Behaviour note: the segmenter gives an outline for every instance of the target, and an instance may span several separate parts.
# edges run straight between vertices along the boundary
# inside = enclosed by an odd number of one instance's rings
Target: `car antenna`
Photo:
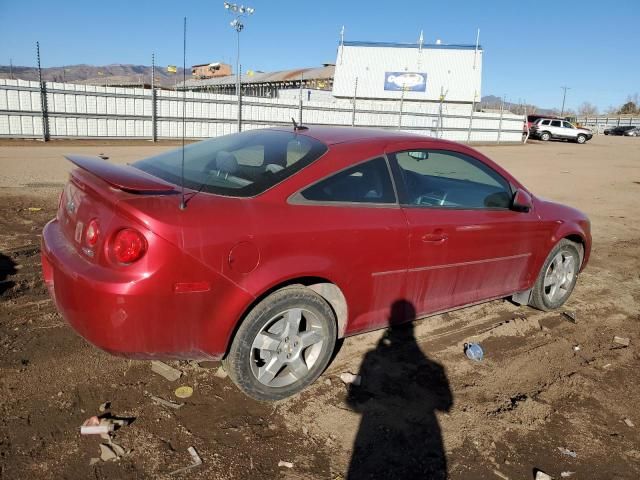
[[[185,115],[186,93],[186,40],[187,18],[185,15],[184,19],[183,30],[183,90],[182,113],[182,130],[181,173],[181,200],[179,208],[183,211],[186,207],[184,188],[185,180],[184,174],[185,154]]]
[[[294,131],[303,130],[308,130],[308,127],[301,125],[299,125],[293,117],[291,117],[292,123],[293,121]]]

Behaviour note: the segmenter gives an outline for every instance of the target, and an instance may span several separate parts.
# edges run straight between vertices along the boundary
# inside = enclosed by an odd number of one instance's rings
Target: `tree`
[[[598,114],[598,110],[597,106],[594,105],[589,102],[584,102],[578,107],[577,111],[579,115],[584,116],[596,115]]]
[[[638,107],[636,103],[632,101],[628,101],[619,109],[618,113],[621,114],[635,114],[639,112]]]

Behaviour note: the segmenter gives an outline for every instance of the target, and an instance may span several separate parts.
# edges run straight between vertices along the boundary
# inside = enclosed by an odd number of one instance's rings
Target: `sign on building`
[[[427,73],[407,72],[385,72],[385,77],[384,90],[391,91],[400,91],[425,92],[426,90]]]

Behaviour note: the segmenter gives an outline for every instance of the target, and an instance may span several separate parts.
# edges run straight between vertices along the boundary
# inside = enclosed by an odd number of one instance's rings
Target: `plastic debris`
[[[614,336],[613,341],[615,343],[624,347],[628,347],[630,344],[630,340],[628,337],[624,337]]]
[[[564,310],[563,315],[569,322],[576,324],[577,323],[576,319],[576,315],[575,312],[571,311],[565,311]]]
[[[347,372],[340,374],[340,379],[346,384],[352,384],[358,386],[361,384],[361,377],[348,372]]]
[[[571,457],[575,458],[577,457],[577,453],[566,448],[562,447],[557,447],[560,452],[565,455],[571,456]]]
[[[115,460],[117,457],[117,455],[113,449],[108,445],[104,444],[100,444],[100,449],[101,453],[100,458],[101,460],[106,462],[107,461]]]
[[[624,422],[627,426],[632,428],[636,426],[634,424],[629,418],[625,418],[624,421]]]
[[[279,461],[278,466],[279,467],[293,468],[294,466],[294,464],[290,462],[282,461],[283,460]]]
[[[183,472],[196,467],[202,464],[202,460],[193,446],[192,446],[187,449],[192,459],[192,464],[181,468],[169,473],[169,475],[172,475]]]
[[[176,409],[176,410],[184,406],[184,403],[177,403],[163,399],[163,398],[151,395],[153,396],[149,397],[156,403],[169,408]]]
[[[553,477],[540,470],[539,469],[536,473],[535,480],[553,480]]]
[[[108,401],[103,403],[99,406],[99,410],[102,414],[103,413],[111,407],[111,403],[112,402]]]
[[[92,416],[84,422],[80,428],[80,433],[83,435],[108,434],[115,430],[115,425],[111,423],[103,421],[96,416]]]
[[[216,371],[214,375],[215,377],[223,379],[227,377],[228,375],[228,374],[221,365]]]
[[[159,374],[167,380],[172,382],[177,380],[182,376],[182,372],[170,366],[163,362],[155,360],[151,362],[151,368],[153,372]]]
[[[80,433],[83,435],[106,434],[111,433],[114,429],[114,425],[99,425],[95,426],[80,426]]]
[[[464,350],[465,354],[470,360],[479,361],[483,360],[484,353],[482,347],[477,343],[466,343],[464,346]]]
[[[193,388],[189,386],[181,386],[176,389],[174,393],[176,397],[181,398],[188,398],[192,396],[193,394]]]
[[[565,471],[561,473],[561,476],[562,478],[566,478],[570,477],[576,473],[572,471]]]
[[[28,211],[33,212],[38,212],[42,210],[42,208],[40,207],[30,207],[29,206]]]

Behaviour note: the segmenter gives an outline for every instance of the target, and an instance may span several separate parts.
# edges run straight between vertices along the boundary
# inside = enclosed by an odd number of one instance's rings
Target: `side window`
[[[543,120],[541,123],[541,125],[550,125],[550,120]]]
[[[564,121],[563,123],[563,127],[566,128],[571,128],[572,130],[573,126],[568,122]]]
[[[551,126],[556,127],[560,127],[562,126],[561,121],[557,120],[553,120],[551,123]]]
[[[392,204],[396,202],[395,195],[386,162],[383,158],[378,158],[344,170],[309,187],[300,193],[307,200],[326,202],[384,203]]]
[[[476,159],[460,153],[448,151],[432,151],[423,150],[399,152],[393,155],[404,187],[402,203],[406,205],[432,207],[473,209],[482,208],[510,208],[512,193],[508,182],[492,169]]]

